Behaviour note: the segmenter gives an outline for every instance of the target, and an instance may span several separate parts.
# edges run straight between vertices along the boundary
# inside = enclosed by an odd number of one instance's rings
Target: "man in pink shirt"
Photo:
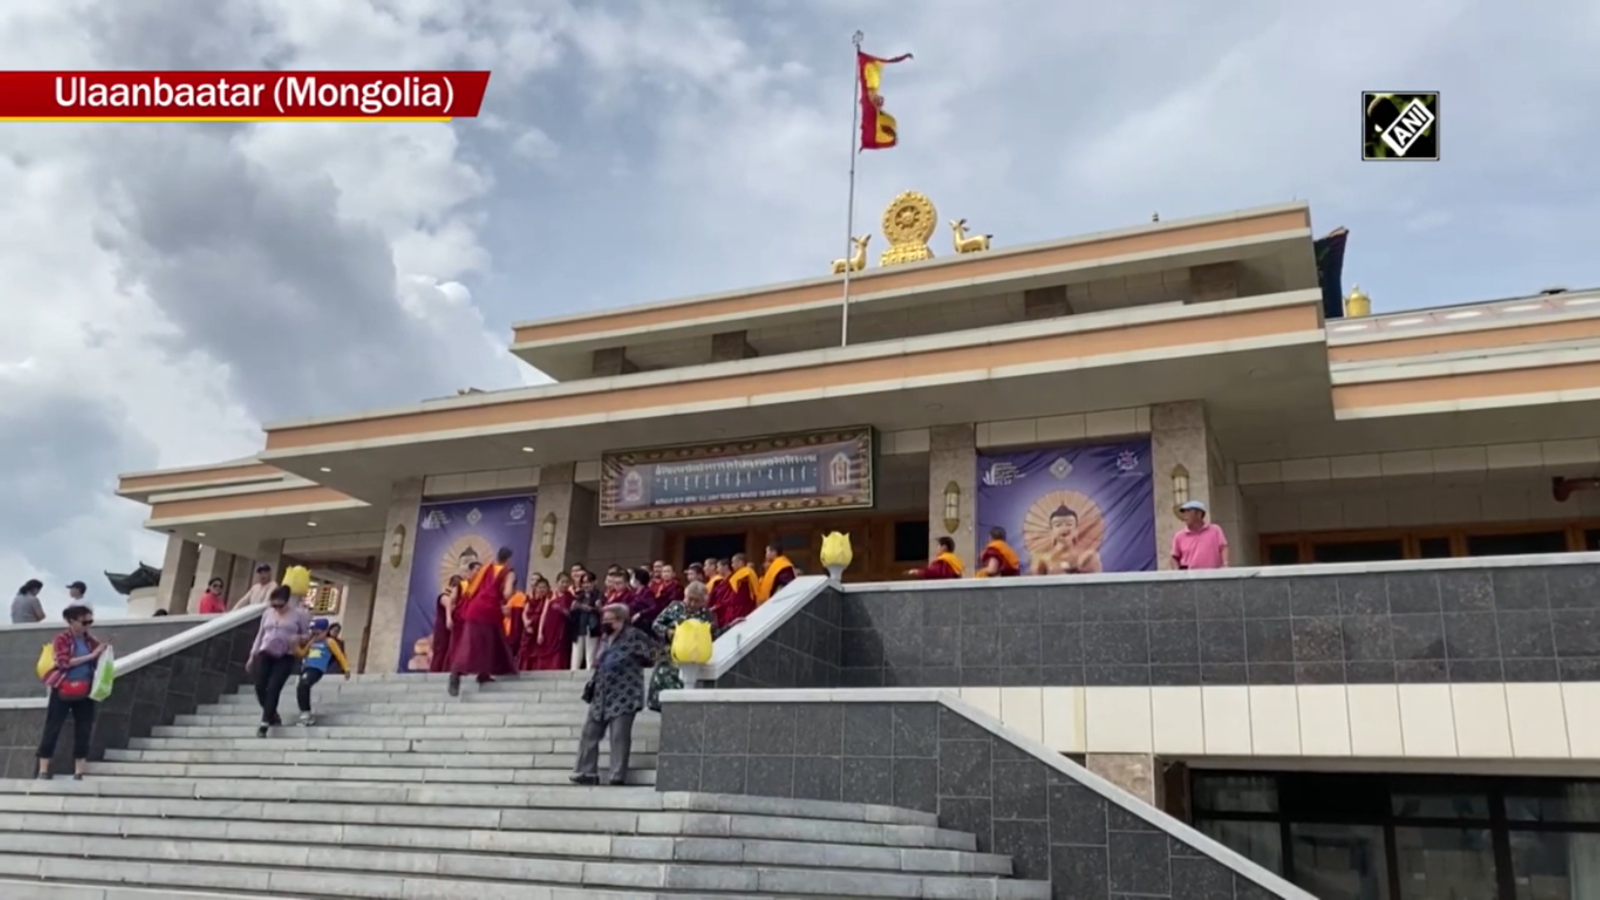
[[[1178,569],[1216,569],[1228,567],[1228,542],[1223,529],[1218,525],[1206,522],[1207,508],[1203,501],[1191,500],[1178,507],[1186,526],[1175,534],[1172,543],[1171,557]]]

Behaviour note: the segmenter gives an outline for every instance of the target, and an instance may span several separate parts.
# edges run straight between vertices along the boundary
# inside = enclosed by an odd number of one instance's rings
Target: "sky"
[[[872,225],[891,196],[913,188],[1003,246],[1298,199],[1310,201],[1316,230],[1351,229],[1344,283],[1362,285],[1379,312],[1600,285],[1600,103],[1600,3],[1566,0],[1524,5],[1453,0],[1284,5],[1276,0],[958,3],[953,0],[606,0],[6,0],[0,7],[0,58],[15,69],[491,69],[483,115],[451,124],[0,125],[0,336],[0,591],[38,576],[48,606],[60,608],[65,582],[82,578],[106,612],[117,605],[101,573],[161,562],[165,538],[141,530],[145,507],[113,495],[118,473],[242,458],[261,446],[260,423],[544,381],[505,351],[512,322],[820,275],[844,250],[855,29],[875,55],[916,54],[884,75],[885,106],[898,118],[902,146],[859,159],[857,221]],[[1442,162],[1367,164],[1359,161],[1361,91],[1439,90]]]

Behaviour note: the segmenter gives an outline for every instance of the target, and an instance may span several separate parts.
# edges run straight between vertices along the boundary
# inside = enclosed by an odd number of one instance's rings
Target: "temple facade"
[[[1257,860],[1302,852],[1373,854],[1394,874],[1409,840],[1456,840],[1428,828],[1473,831],[1459,852],[1509,860],[1508,786],[1472,781],[1495,810],[1470,827],[1423,822],[1415,836],[1377,814],[1359,835],[1297,840],[1277,798],[1255,809],[1248,791],[1296,791],[1283,772],[1576,776],[1600,774],[1600,732],[1570,711],[1600,697],[1600,651],[1561,653],[1556,603],[1600,605],[1593,576],[1559,598],[1554,565],[1600,549],[1600,365],[1600,291],[1530,290],[1529,296],[1373,315],[1359,290],[1330,310],[1306,204],[1286,204],[1013,247],[957,227],[947,249],[923,253],[938,222],[931,203],[898,201],[884,216],[885,265],[847,258],[812,280],[515,324],[510,351],[556,381],[547,386],[462,394],[397,408],[268,424],[257,455],[207,466],[122,475],[119,494],[149,506],[148,527],[170,537],[159,591],[167,609],[185,612],[209,577],[223,574],[240,593],[255,563],[303,564],[340,590],[337,612],[366,672],[410,667],[442,581],[468,560],[513,545],[521,573],[700,560],[775,546],[813,575],[823,533],[848,532],[856,553],[847,584],[902,580],[949,536],[969,568],[994,527],[1004,528],[1028,571],[1122,584],[1170,566],[1179,504],[1198,499],[1227,534],[1231,565],[1240,576],[1276,570],[1482,572],[1503,604],[1480,623],[1471,596],[1446,609],[1435,580],[1416,622],[1386,622],[1368,661],[1347,620],[1381,612],[1335,606],[1302,616],[1332,622],[1335,652],[1304,647],[1292,606],[1282,608],[1283,634],[1240,625],[1238,671],[1213,688],[1212,680],[1052,683],[1047,675],[953,687],[1154,799],[1166,757],[1212,778],[1169,794],[1168,805],[1218,816],[1210,830]],[[1512,565],[1534,582],[1545,631],[1509,648],[1520,626]],[[1445,672],[1396,675],[1402,641]],[[1473,675],[1450,668],[1450,651],[1496,662]],[[1362,661],[1384,662],[1384,677],[1363,675]],[[1550,662],[1515,670],[1522,657]]]

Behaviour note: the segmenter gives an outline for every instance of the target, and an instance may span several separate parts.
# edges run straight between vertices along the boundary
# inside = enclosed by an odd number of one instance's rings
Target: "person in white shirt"
[[[264,563],[256,566],[254,573],[254,579],[249,589],[235,601],[231,608],[235,610],[248,606],[266,604],[273,590],[278,586],[273,576],[273,566]]]

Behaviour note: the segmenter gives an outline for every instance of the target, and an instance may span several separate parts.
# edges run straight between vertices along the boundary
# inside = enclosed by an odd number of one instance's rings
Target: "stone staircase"
[[[857,804],[700,794],[658,793],[653,789],[659,718],[646,712],[636,724],[630,787],[579,787],[568,783],[584,712],[578,677],[562,674],[523,675],[449,698],[437,676],[377,675],[324,683],[317,688],[318,722],[308,729],[287,724],[264,739],[254,737],[259,715],[250,691],[226,697],[95,763],[86,781],[0,781],[0,896],[12,900],[153,900],[157,898],[342,897],[405,900],[642,900],[646,898],[946,898],[950,900],[1047,900],[1049,884],[1012,879],[1010,858],[977,852],[973,835],[940,829],[930,814]],[[280,713],[288,724],[296,717],[290,683]]]

